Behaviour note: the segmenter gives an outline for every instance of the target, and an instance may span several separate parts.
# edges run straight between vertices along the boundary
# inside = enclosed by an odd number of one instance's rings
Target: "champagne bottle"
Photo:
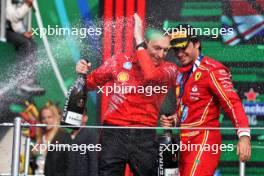
[[[179,151],[175,151],[176,148],[178,144],[176,142],[175,138],[173,138],[173,135],[172,130],[165,130],[163,135],[162,135],[160,140],[159,161],[159,175],[162,176],[178,176],[179,168],[178,170],[179,166],[178,164],[179,162]],[[178,141],[179,141],[178,137],[177,140]],[[170,115],[165,115],[168,116]]]
[[[82,122],[82,117],[85,110],[85,106],[87,98],[86,78],[86,74],[79,74],[77,79],[73,85],[68,92],[67,98],[65,103],[63,113],[61,122],[63,123],[61,124],[73,126],[72,128],[76,129],[75,125],[76,126],[80,126]]]

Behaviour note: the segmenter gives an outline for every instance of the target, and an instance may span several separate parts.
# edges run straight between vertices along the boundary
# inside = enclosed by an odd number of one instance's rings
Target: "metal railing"
[[[1,126],[5,126],[12,127],[14,128],[13,137],[12,155],[11,174],[12,176],[16,176],[20,175],[19,170],[20,172],[20,161],[21,141],[21,128],[24,127],[36,126],[39,127],[46,127],[47,125],[40,124],[30,125],[22,122],[20,117],[16,117],[14,120],[14,123],[4,123],[0,125]],[[21,175],[28,175],[29,168],[30,148],[30,139],[29,136],[26,140],[25,147],[25,152],[24,169],[24,173]],[[172,127],[174,128],[151,127],[125,127],[105,126],[89,126],[89,128],[115,128],[122,129],[126,128],[143,129],[141,128],[148,129],[181,129],[178,127],[179,128]],[[245,171],[246,167],[244,162],[240,162],[239,167],[239,176],[245,176]],[[57,125],[55,126],[59,126],[63,128],[67,127],[71,127],[70,126],[62,125]],[[88,126],[84,126],[82,127],[86,127]],[[227,128],[230,129],[232,128]]]
[[[13,140],[12,155],[12,159],[11,172],[12,176],[16,176],[19,175],[20,167],[20,157],[21,139],[21,118],[17,117],[16,119],[15,117],[14,124]]]
[[[1,0],[1,7],[0,12],[1,10],[0,19],[0,41],[1,41],[5,42],[6,40],[5,36],[6,30],[6,0]]]

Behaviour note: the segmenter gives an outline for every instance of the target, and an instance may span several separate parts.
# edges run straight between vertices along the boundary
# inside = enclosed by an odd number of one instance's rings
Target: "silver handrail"
[[[23,127],[27,127],[25,128],[32,126],[42,127],[46,127],[48,125],[40,124],[32,125],[23,123],[22,125],[21,120],[21,118],[20,117],[16,117],[14,121],[14,123],[3,123],[2,126],[7,126],[14,127],[13,138],[12,157],[11,174],[12,176],[16,176],[19,175],[20,165],[20,158],[21,140],[21,128]],[[28,174],[28,170],[30,154],[30,138],[28,137],[26,141],[25,150],[25,161],[24,165],[25,170],[24,174],[26,175]],[[245,176],[245,164],[244,162],[240,162],[239,165],[239,176]],[[97,126],[89,126],[87,127],[96,128],[121,128],[119,129],[126,128],[132,128],[130,127],[125,127]],[[65,128],[66,127],[68,127],[69,126],[58,125]],[[138,128],[142,128],[144,129],[146,127],[136,127]],[[86,127],[88,126],[84,126],[82,127]]]
[[[0,24],[0,41],[1,41],[5,42],[6,40],[5,36],[6,30],[6,0],[1,0],[1,9]]]
[[[27,175],[28,175],[29,169],[30,155],[30,144],[31,140],[30,137],[28,137],[26,138],[25,147],[25,153],[24,168],[24,174]]]
[[[245,176],[245,162],[241,162],[240,160],[239,165],[239,176]]]
[[[19,175],[20,165],[20,157],[21,139],[21,119],[20,117],[16,117],[14,121],[14,127],[13,138],[12,155],[11,176],[17,176]]]

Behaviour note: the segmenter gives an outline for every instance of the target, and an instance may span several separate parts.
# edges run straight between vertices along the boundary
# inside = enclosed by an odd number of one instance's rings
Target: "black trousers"
[[[37,45],[34,41],[33,39],[29,39],[25,37],[24,36],[24,35],[13,31],[9,29],[7,29],[6,33],[6,37],[7,41],[13,45],[15,45],[14,46],[16,50],[16,68],[12,68],[14,69],[12,72],[16,78],[19,78],[23,80],[26,79],[30,78],[34,79],[36,74],[36,57]]]
[[[123,176],[125,171],[125,165],[129,164],[130,168],[135,176],[156,176],[158,168],[158,144],[155,130],[141,129],[103,129],[101,132],[101,144],[102,149],[99,155],[99,176]]]

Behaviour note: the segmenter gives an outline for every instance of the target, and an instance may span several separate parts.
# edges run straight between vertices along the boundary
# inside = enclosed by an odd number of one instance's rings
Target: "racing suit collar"
[[[192,62],[192,63],[186,66],[178,67],[179,71],[183,73],[189,72],[192,68],[194,62]]]

